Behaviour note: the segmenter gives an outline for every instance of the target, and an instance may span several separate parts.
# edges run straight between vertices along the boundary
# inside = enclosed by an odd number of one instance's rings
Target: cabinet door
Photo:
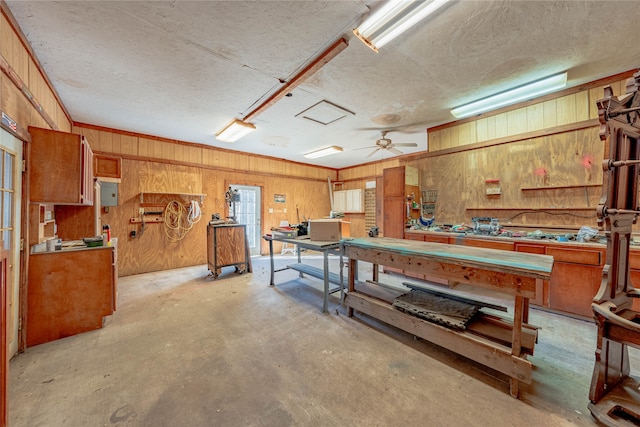
[[[399,167],[389,168],[383,170],[383,187],[384,197],[393,197],[395,196],[404,197],[405,185],[405,169],[403,165]]]
[[[339,212],[347,212],[347,194],[345,190],[341,190],[339,191],[335,191],[333,194],[333,207],[334,211]]]
[[[385,197],[384,202],[384,237],[398,238],[403,239],[404,235],[406,212],[406,205],[404,201],[404,196],[395,196],[393,197]]]
[[[122,160],[120,157],[104,155],[94,155],[94,159],[93,163],[94,167],[94,176],[102,178],[107,178],[119,180],[121,177],[121,166]]]
[[[549,295],[549,304],[551,308],[592,318],[593,312],[590,305],[601,283],[603,265],[602,265],[604,250],[593,250],[566,248],[547,247],[546,253],[554,257],[554,264],[550,280]]]
[[[86,140],[80,135],[32,127],[28,127],[31,138],[29,146],[30,202],[72,205],[93,205],[93,154]]]
[[[358,189],[351,190],[346,190],[346,212],[356,213],[360,213],[364,212],[363,205],[363,199],[362,190]]]
[[[93,162],[93,153],[87,141],[84,137],[81,137],[82,156],[81,171],[81,177],[80,200],[82,205],[93,205],[94,197],[94,185]]]

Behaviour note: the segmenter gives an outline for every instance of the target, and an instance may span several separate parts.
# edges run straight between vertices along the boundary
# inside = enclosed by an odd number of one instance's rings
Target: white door
[[[257,186],[251,186],[235,185],[231,184],[231,190],[237,190],[240,194],[240,202],[236,203],[235,210],[236,221],[240,224],[246,224],[246,229],[247,237],[251,255],[260,255],[261,221],[261,188]]]
[[[3,249],[8,251],[7,260],[7,302],[8,326],[7,335],[9,356],[18,353],[19,297],[20,269],[20,230],[21,206],[22,170],[18,166],[18,160],[22,159],[22,141],[3,129],[0,129],[0,197],[2,208],[2,214],[0,226],[1,240],[4,245]]]

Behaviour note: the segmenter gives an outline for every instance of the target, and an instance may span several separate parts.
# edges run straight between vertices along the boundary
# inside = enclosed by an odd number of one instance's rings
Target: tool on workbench
[[[474,232],[478,234],[494,235],[494,236],[499,234],[500,228],[499,222],[497,218],[483,217],[472,217],[473,228]]]

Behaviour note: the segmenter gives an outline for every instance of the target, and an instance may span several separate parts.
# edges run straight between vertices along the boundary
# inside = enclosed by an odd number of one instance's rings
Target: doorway
[[[257,186],[250,186],[231,184],[230,189],[239,191],[240,197],[240,202],[235,205],[236,210],[235,215],[238,223],[246,225],[246,231],[248,243],[250,250],[250,255],[260,255],[261,245],[260,246],[261,230],[261,187]]]
[[[0,129],[0,202],[2,213],[0,217],[0,297],[2,308],[1,334],[2,354],[0,358],[1,397],[0,408],[1,421],[6,422],[7,412],[7,382],[8,360],[18,352],[18,338],[19,312],[18,308],[20,276],[20,227],[22,195],[22,168],[17,167],[17,160],[22,158],[23,142],[4,129]]]

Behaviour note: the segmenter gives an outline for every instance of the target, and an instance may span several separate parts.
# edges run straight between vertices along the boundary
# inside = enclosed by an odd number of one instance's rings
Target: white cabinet
[[[361,189],[356,189],[352,190],[342,190],[334,192],[334,211],[338,212],[359,213],[365,212],[364,211],[363,193]]]

